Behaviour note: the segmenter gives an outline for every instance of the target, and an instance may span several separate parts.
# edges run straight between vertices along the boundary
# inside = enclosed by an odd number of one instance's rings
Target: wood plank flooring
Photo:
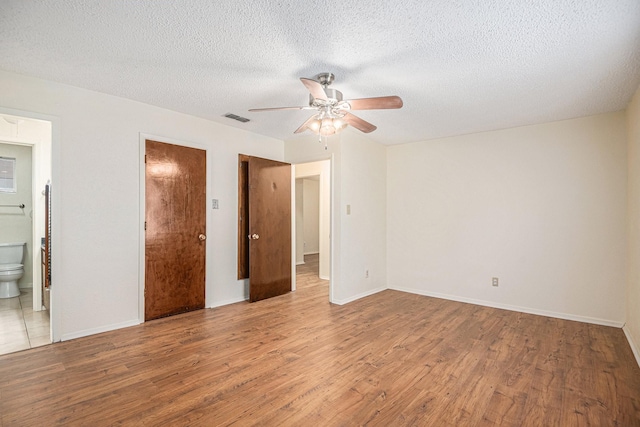
[[[298,281],[298,291],[252,304],[244,303],[187,313],[133,327],[7,355],[0,356],[0,418],[2,426],[101,426],[105,425],[194,426],[248,425],[283,426],[640,426],[640,370],[620,329],[574,322],[471,305],[388,290],[343,306],[330,305],[327,282],[315,282],[309,278]]]

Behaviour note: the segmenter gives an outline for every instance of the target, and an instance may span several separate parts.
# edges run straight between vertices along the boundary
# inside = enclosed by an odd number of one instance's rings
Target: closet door
[[[153,319],[203,308],[205,304],[206,218],[206,150],[147,140],[146,145],[145,170],[145,320]]]

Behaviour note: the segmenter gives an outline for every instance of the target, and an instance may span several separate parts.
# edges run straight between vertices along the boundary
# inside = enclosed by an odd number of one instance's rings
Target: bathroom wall
[[[23,261],[25,273],[18,283],[21,288],[31,288],[33,283],[32,264],[33,255],[32,222],[32,150],[31,146],[0,143],[0,157],[16,158],[16,175],[17,193],[0,192],[0,205],[13,205],[24,204],[26,208],[22,209],[15,207],[0,207],[0,243],[21,242],[27,243]]]

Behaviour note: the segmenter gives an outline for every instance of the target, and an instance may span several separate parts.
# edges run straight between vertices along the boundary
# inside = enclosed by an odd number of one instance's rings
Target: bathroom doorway
[[[46,210],[45,187],[51,183],[52,169],[52,122],[2,109],[0,113],[0,157],[10,160],[6,163],[15,168],[4,168],[0,173],[15,180],[13,186],[0,192],[0,243],[24,243],[22,275],[18,280],[19,296],[0,299],[0,355],[52,343],[51,309],[44,307],[45,290],[43,291],[43,279],[49,275],[44,272],[44,265],[50,270],[50,257],[42,256],[44,247],[49,243],[46,222],[47,214]]]

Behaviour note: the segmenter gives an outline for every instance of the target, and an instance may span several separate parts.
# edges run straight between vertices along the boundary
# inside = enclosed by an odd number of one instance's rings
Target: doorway
[[[45,224],[48,218],[45,191],[52,178],[52,158],[53,122],[25,113],[2,109],[0,113],[0,156],[13,160],[7,163],[15,165],[13,172],[3,169],[4,175],[14,175],[16,182],[15,188],[0,192],[0,243],[24,243],[22,263],[24,273],[18,281],[20,296],[10,298],[0,299],[0,310],[5,314],[0,321],[0,329],[11,332],[9,335],[3,334],[3,341],[0,345],[0,354],[8,353],[49,344],[53,341],[54,324],[52,314],[57,308],[54,301],[49,305],[49,291],[44,282],[49,276],[52,256],[43,256],[44,248],[50,248],[49,227]],[[13,324],[6,324],[9,318]]]
[[[296,290],[320,285],[329,286],[329,299],[331,299],[331,209],[332,202],[331,185],[331,160],[322,160],[314,162],[295,164],[295,196],[294,200],[296,217],[294,244],[295,242]]]

